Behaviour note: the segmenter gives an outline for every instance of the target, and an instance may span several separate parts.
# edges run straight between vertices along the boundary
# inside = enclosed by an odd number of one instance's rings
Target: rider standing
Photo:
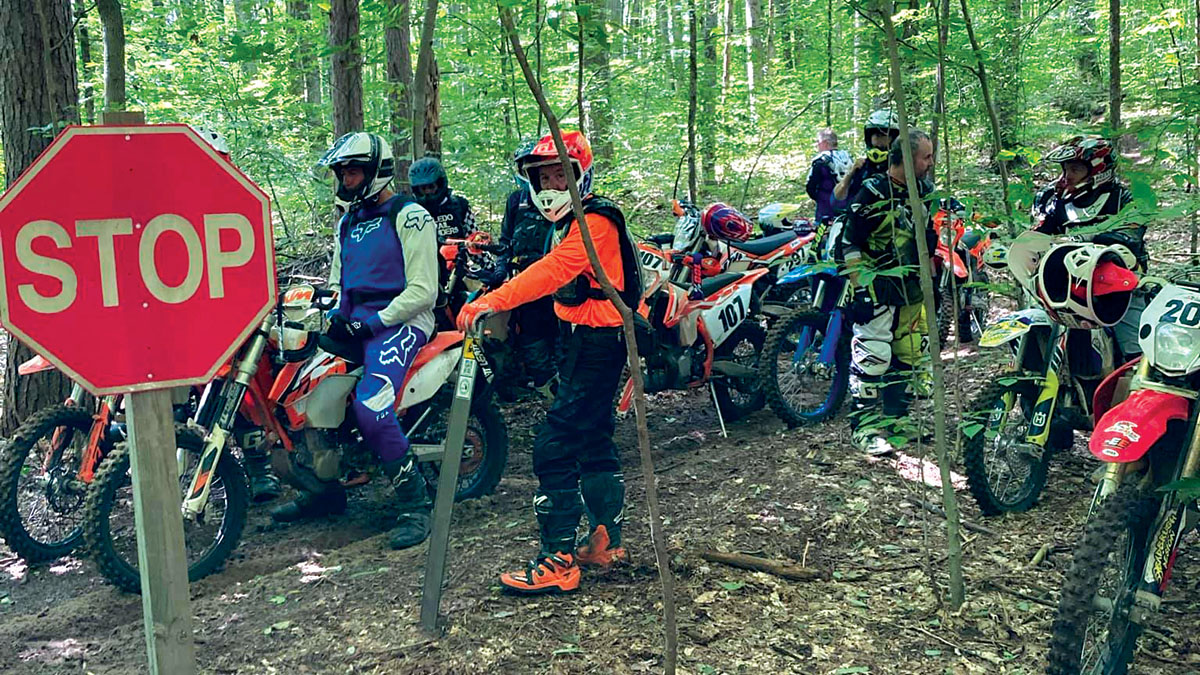
[[[518,147],[514,154],[514,165],[519,188],[509,195],[501,227],[500,243],[508,248],[511,262],[510,269],[520,273],[543,257],[549,246],[553,224],[534,206],[528,184],[521,171],[521,164],[530,156],[538,140],[531,140]],[[514,344],[516,355],[533,381],[533,386],[548,398],[552,398],[553,379],[556,373],[554,362],[555,346],[559,330],[552,298],[547,296],[517,307],[512,313],[512,324],[516,327]]]
[[[503,574],[500,579],[506,590],[528,594],[575,591],[580,583],[580,565],[607,567],[628,557],[620,542],[625,488],[613,434],[616,423],[613,402],[626,359],[622,320],[616,308],[604,297],[593,274],[572,210],[567,179],[551,136],[547,134],[522,161],[520,169],[528,181],[532,204],[554,225],[549,252],[502,287],[463,308],[457,321],[462,329],[478,323],[486,314],[508,310],[551,294],[554,298],[554,310],[564,325],[559,389],[533,447],[533,469],[540,482],[533,502],[540,529],[541,548],[538,557],[521,570]],[[627,304],[636,307],[641,292],[637,260],[622,212],[612,201],[591,194],[593,154],[586,138],[578,131],[563,134],[600,264]],[[591,525],[587,541],[576,546],[577,525],[585,508]]]
[[[405,435],[393,410],[409,366],[434,330],[433,307],[437,295],[436,238],[433,222],[427,210],[387,188],[395,173],[390,144],[378,135],[359,132],[343,135],[319,161],[332,169],[338,180],[337,196],[349,206],[336,229],[330,285],[341,293],[326,336],[337,342],[362,345],[364,372],[356,388],[353,405],[356,422],[366,444],[377,454],[394,490],[400,515],[390,543],[393,548],[406,548],[421,543],[429,534],[431,505],[425,479],[416,466]],[[339,458],[336,452],[312,447],[312,467],[294,467],[307,479],[297,499],[276,509],[271,515],[281,523],[345,511],[346,497],[340,482]]]
[[[1060,179],[1037,194],[1032,209],[1036,231],[1051,235],[1065,235],[1106,245],[1117,244],[1126,246],[1136,256],[1140,271],[1146,270],[1148,255],[1144,241],[1146,227],[1114,217],[1133,200],[1130,191],[1116,180],[1117,152],[1104,138],[1076,136],[1043,157],[1045,161],[1058,163],[1062,169]],[[1141,314],[1146,305],[1145,296],[1135,291],[1125,316],[1113,328],[1119,348],[1127,359],[1142,354],[1138,341],[1138,332]],[[1106,229],[1099,232],[1102,223]]]
[[[846,199],[836,199],[834,193],[836,186],[850,171],[852,159],[848,152],[838,149],[838,139],[836,134],[830,127],[819,131],[817,135],[817,144],[818,154],[810,166],[806,182],[806,193],[816,204],[815,218],[817,222],[832,218],[845,209]]]
[[[925,235],[929,252],[935,251],[936,237],[928,222],[916,223],[910,208],[901,142],[898,138],[889,151],[888,171],[870,176],[850,203],[848,220],[842,234],[841,247],[850,280],[856,286],[851,312],[854,321],[851,354],[850,386],[854,407],[849,417],[854,443],[867,454],[880,455],[894,452],[887,431],[889,425],[879,420],[880,407],[884,418],[898,418],[907,415],[911,397],[907,391],[914,371],[921,368],[928,333],[918,270],[920,262],[916,237]],[[932,144],[927,134],[912,128],[909,137],[920,197],[925,200],[927,183],[921,179],[933,164]],[[870,273],[869,281],[860,278],[865,271]]]
[[[887,172],[889,164],[889,149],[899,135],[899,124],[897,114],[888,110],[879,110],[872,112],[864,126],[864,141],[866,149],[864,157],[858,159],[838,183],[834,190],[834,199],[846,204],[857,196],[865,180],[869,177]]]

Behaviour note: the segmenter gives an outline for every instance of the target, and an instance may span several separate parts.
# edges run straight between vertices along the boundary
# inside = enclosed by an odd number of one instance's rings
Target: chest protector
[[[620,247],[624,290],[619,291],[620,298],[630,307],[636,309],[639,305],[643,288],[640,267],[635,251],[633,241],[628,231],[623,214],[615,203],[603,197],[593,196],[583,201],[584,213],[595,213],[605,217],[617,226]],[[578,306],[589,300],[602,300],[606,299],[601,289],[593,285],[591,273],[583,273],[554,293],[553,297],[555,301],[565,306]],[[557,246],[568,234],[574,218],[564,218],[561,225],[555,224],[552,239],[552,246]]]
[[[525,266],[543,256],[546,252],[549,235],[554,225],[539,213],[523,193],[520,202],[516,210],[512,234],[512,256],[524,261]]]
[[[343,216],[338,226],[341,260],[342,287],[346,290],[399,294],[406,286],[403,249],[396,231],[396,220],[400,211],[412,201],[401,196],[395,196],[384,205],[372,205]]]

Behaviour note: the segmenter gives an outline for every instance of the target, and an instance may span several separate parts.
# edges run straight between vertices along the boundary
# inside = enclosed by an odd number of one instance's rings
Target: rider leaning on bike
[[[407,548],[422,542],[429,534],[431,505],[424,477],[417,468],[407,440],[394,413],[394,405],[409,366],[434,330],[433,308],[437,295],[437,239],[432,218],[423,207],[387,188],[395,172],[389,144],[378,135],[360,132],[343,135],[319,161],[333,170],[338,180],[337,197],[350,205],[336,228],[330,285],[341,292],[327,335],[335,341],[362,344],[364,371],[355,391],[353,410],[364,441],[378,456],[394,488],[399,517],[390,543],[393,548]],[[346,497],[340,479],[338,454],[313,448],[312,467],[295,467],[314,474],[320,491],[303,490],[297,499],[272,512],[273,519],[284,522],[345,511]]]
[[[1145,226],[1113,218],[1132,201],[1131,192],[1116,180],[1117,152],[1107,140],[1097,137],[1077,136],[1051,151],[1043,160],[1060,164],[1062,174],[1057,181],[1040,192],[1035,199],[1032,212],[1035,221],[1034,230],[1051,235],[1067,235],[1080,240],[1109,245],[1114,244],[1126,246],[1138,259],[1138,271],[1145,272],[1149,256],[1144,243]],[[1137,332],[1146,301],[1141,293],[1134,293],[1124,318],[1113,329],[1119,348],[1127,359],[1141,355]],[[1101,223],[1108,227],[1099,232]]]
[[[540,530],[541,547],[538,557],[525,568],[500,576],[505,589],[520,593],[564,592],[579,589],[581,564],[605,567],[628,557],[620,542],[625,487],[613,434],[615,425],[614,399],[626,359],[621,317],[614,306],[603,296],[592,273],[579,228],[575,225],[567,181],[552,138],[547,134],[521,163],[534,205],[554,225],[549,252],[502,287],[463,308],[458,320],[461,329],[476,324],[488,313],[504,311],[552,294],[556,313],[563,323],[559,389],[533,446],[533,469],[540,482],[533,503]],[[640,293],[637,260],[622,212],[612,201],[591,194],[593,156],[588,141],[580,132],[565,132],[563,136],[600,263],[618,291],[628,290],[626,304],[636,305]],[[591,527],[587,542],[576,547],[576,530],[585,507]]]

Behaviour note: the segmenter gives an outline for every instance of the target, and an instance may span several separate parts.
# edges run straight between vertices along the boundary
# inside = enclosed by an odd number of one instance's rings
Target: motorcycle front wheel
[[[9,548],[30,563],[56,559],[70,553],[80,541],[82,534],[83,504],[88,486],[79,476],[89,441],[89,433],[94,422],[92,413],[76,405],[58,404],[33,413],[17,430],[11,440],[0,449],[0,534]]]
[[[1032,382],[1019,380],[1016,374],[1005,374],[988,383],[968,407],[967,426],[982,424],[984,429],[974,429],[974,433],[964,430],[964,467],[969,488],[984,515],[1026,511],[1036,502],[1045,486],[1051,449],[1025,441],[1039,390]]]
[[[131,593],[139,593],[141,589],[138,561],[130,451],[128,443],[120,443],[103,461],[87,497],[83,527],[84,541],[101,574],[118,588]],[[249,491],[244,470],[232,453],[224,451],[213,474],[207,505],[196,521],[184,520],[184,535],[189,581],[194,582],[219,570],[239,543],[246,520],[249,501]],[[180,476],[181,502],[188,489],[204,446],[204,439],[192,429],[176,425],[176,443],[189,462]]]
[[[759,377],[766,400],[778,417],[791,427],[823,422],[837,413],[844,401],[848,388],[850,357],[848,330],[843,329],[840,335],[829,335],[830,315],[802,307],[779,318],[767,334],[759,364]],[[820,362],[820,355],[830,340],[837,341],[833,354],[833,363],[827,365]]]
[[[1135,595],[1150,546],[1149,537],[1160,500],[1127,484],[1103,501],[1087,525],[1063,582],[1056,618],[1053,624],[1049,656],[1048,675],[1125,675],[1143,627],[1130,620]]]

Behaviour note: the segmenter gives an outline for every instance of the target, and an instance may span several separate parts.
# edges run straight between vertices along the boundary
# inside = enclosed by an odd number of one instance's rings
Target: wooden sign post
[[[426,564],[421,613],[421,626],[427,633],[436,633],[438,616],[447,557],[449,534],[463,448],[478,367],[475,351],[475,337],[468,333],[464,341],[462,357],[459,366],[455,392],[450,409],[442,463],[440,467],[432,530]]]

